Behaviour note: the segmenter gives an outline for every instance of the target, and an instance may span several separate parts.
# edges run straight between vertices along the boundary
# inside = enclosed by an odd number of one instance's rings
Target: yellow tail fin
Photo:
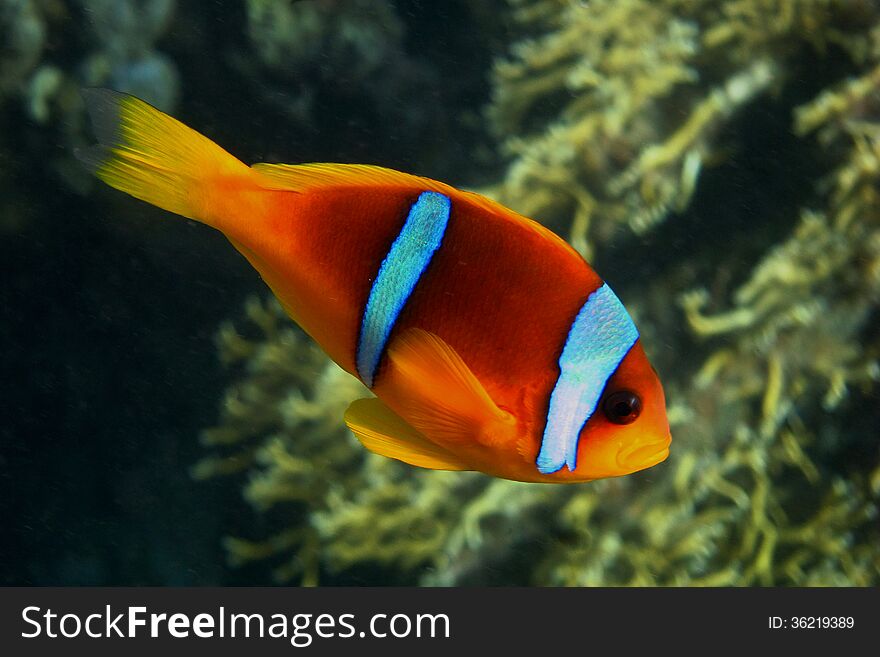
[[[222,192],[255,188],[258,174],[209,139],[136,97],[104,89],[87,89],[83,93],[99,144],[75,153],[102,180],[111,186],[168,211],[218,227],[219,212],[229,204],[229,199],[221,199]]]

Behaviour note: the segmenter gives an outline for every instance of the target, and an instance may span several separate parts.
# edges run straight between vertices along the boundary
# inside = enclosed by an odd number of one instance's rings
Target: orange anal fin
[[[355,400],[345,412],[345,422],[362,444],[372,452],[416,466],[430,469],[445,470],[468,470],[472,469],[455,455],[430,441],[387,407],[381,400],[374,398]]]
[[[490,446],[510,438],[517,428],[516,418],[496,405],[481,383],[455,350],[435,334],[419,329],[410,329],[398,336],[389,347],[389,375],[398,390],[405,390],[405,396],[400,396],[400,410],[410,424],[430,438],[442,444],[468,442]]]

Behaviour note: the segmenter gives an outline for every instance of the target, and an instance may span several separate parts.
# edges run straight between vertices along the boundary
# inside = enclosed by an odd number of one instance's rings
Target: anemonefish
[[[637,328],[615,293],[566,242],[543,226],[483,196],[430,179],[375,166],[336,164],[244,164],[202,135],[135,97],[106,90],[89,90],[83,93],[99,143],[76,154],[107,184],[168,211],[202,222],[221,231],[258,271],[289,314],[343,369],[360,379],[376,396],[351,403],[344,421],[368,450],[420,467],[447,470],[476,470],[497,477],[529,482],[578,482],[622,475],[653,466],[668,457],[670,438],[663,389],[643,350]]]

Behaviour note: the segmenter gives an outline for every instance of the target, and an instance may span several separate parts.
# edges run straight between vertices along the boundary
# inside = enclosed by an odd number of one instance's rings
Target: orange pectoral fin
[[[447,470],[467,470],[472,469],[451,453],[427,439],[387,407],[381,400],[374,398],[355,400],[345,412],[345,422],[362,444],[372,452],[416,466],[430,469]]]
[[[431,439],[443,444],[477,443],[488,446],[510,437],[516,430],[516,418],[496,405],[481,383],[455,350],[435,334],[419,329],[411,329],[404,332],[392,342],[389,348],[389,365],[388,380],[393,381],[401,411],[408,422]]]

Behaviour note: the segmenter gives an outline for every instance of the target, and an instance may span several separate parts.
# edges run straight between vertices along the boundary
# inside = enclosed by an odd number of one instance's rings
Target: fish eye
[[[636,393],[626,390],[621,390],[613,393],[607,396],[604,402],[603,407],[604,412],[609,421],[622,425],[629,424],[636,420],[640,414],[642,409],[642,403],[640,398]]]

